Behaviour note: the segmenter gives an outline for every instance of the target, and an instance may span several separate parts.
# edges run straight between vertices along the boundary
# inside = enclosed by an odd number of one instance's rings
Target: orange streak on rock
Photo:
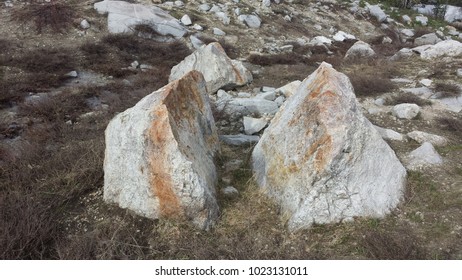
[[[165,107],[162,106],[154,111],[154,115],[155,117],[149,130],[150,149],[148,155],[151,174],[150,182],[153,193],[155,194],[159,201],[160,215],[166,217],[175,217],[182,216],[183,214],[178,198],[174,192],[172,179],[167,171],[170,169],[169,165],[168,152],[164,149],[170,142],[174,141],[168,118],[169,118],[168,113]]]

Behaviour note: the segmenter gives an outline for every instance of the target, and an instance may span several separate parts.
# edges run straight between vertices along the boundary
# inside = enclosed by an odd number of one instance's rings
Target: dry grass
[[[365,231],[364,236],[361,242],[367,255],[370,259],[385,260],[408,260],[425,259],[427,255],[415,235],[413,235],[411,230],[408,226],[407,228],[401,228],[393,229],[392,231],[383,229],[374,229]]]
[[[414,38],[418,38],[424,35],[434,32],[430,28],[422,26],[419,26],[414,29]]]
[[[369,96],[378,96],[384,93],[390,92],[396,88],[395,84],[392,83],[390,79],[382,76],[380,76],[374,73],[370,73],[358,71],[359,72],[352,72],[347,74],[352,84],[355,91],[356,96],[362,97]]]
[[[450,131],[458,135],[462,134],[462,120],[456,118],[444,117],[438,119],[438,123],[442,126],[443,129]]]
[[[462,93],[462,91],[460,87],[454,84],[439,82],[435,84],[434,88],[437,93],[439,98],[444,98],[457,97],[461,95]]]
[[[168,77],[171,68],[191,53],[186,45],[177,41],[168,43],[156,42],[152,40],[141,38],[135,35],[123,34],[113,34],[105,36],[100,42],[86,42],[80,48],[83,54],[82,66],[91,70],[116,77],[126,77],[134,72],[126,68],[135,60],[142,64],[149,64],[156,68],[161,76],[156,78],[166,83],[165,77]]]
[[[75,5],[70,2],[60,1],[43,2],[33,1],[33,2],[16,8],[13,10],[12,19],[24,24],[32,22],[35,27],[37,32],[40,33],[46,29],[50,29],[54,32],[62,32],[69,29],[73,25],[74,21],[77,17],[77,13],[75,9]]]
[[[8,164],[0,169],[0,212],[2,219],[0,219],[0,259],[49,259],[57,258],[55,243],[61,229],[59,222],[64,214],[69,211],[67,207],[82,195],[94,188],[101,185],[103,176],[101,168],[103,146],[101,140],[88,140],[83,142],[67,141],[67,145],[53,152],[46,149],[43,141],[34,146],[27,151],[28,157]],[[58,133],[63,131],[55,128],[48,131],[48,139],[56,139]]]
[[[301,63],[306,59],[302,56],[295,53],[281,53],[283,54],[265,55],[261,55],[253,54],[249,56],[247,60],[251,63],[254,64],[264,66],[274,65],[277,64],[292,65],[296,64]]]
[[[11,106],[11,102],[19,102],[29,92],[47,91],[52,88],[62,85],[67,79],[64,74],[76,68],[77,64],[76,59],[72,54],[72,50],[61,48],[41,48],[29,51],[24,53],[16,52],[9,58],[3,60],[2,64],[9,67],[0,70],[0,101],[5,107]]]

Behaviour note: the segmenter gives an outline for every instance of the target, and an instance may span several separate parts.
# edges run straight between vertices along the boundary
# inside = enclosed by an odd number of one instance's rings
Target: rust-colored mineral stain
[[[318,172],[324,169],[327,164],[328,158],[332,151],[332,140],[331,136],[327,134],[323,134],[321,138],[317,139],[309,148],[305,154],[304,160],[305,158],[305,160],[313,156],[314,152],[315,154],[314,162],[314,166],[317,172]]]
[[[239,84],[243,84],[245,83],[244,79],[241,75],[238,70],[235,66],[236,65],[232,64],[233,72],[235,73],[236,79]]]
[[[200,91],[196,84],[202,80],[200,77],[200,73],[196,71],[193,71],[188,74],[179,80],[174,82],[168,92],[165,98],[164,103],[167,107],[172,118],[177,122],[184,120],[188,121],[192,127],[192,122],[195,118],[196,110],[203,112],[205,107]]]
[[[170,130],[170,125],[168,119],[168,113],[165,107],[163,107],[154,110],[155,118],[149,130],[150,147],[149,162],[151,174],[150,175],[150,184],[153,192],[159,200],[160,215],[164,217],[177,217],[183,215],[181,207],[178,198],[173,190],[173,182],[168,172],[169,168],[168,163],[168,152],[165,148],[173,137]]]

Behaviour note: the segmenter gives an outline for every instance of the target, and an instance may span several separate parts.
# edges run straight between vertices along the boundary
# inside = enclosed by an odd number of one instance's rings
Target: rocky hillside
[[[433,6],[393,7],[389,1],[307,0],[160,1],[148,0],[118,1],[10,1],[0,2],[0,250],[2,259],[428,259],[461,259],[462,223],[462,7],[448,6],[435,17]]]

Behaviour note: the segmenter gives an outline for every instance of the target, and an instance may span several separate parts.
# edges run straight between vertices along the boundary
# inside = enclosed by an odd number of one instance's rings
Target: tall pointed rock
[[[405,184],[406,171],[393,151],[381,137],[368,120],[361,113],[350,82],[346,76],[333,69],[329,64],[323,63],[315,72],[305,79],[294,94],[286,101],[263,134],[252,155],[253,168],[258,185],[280,205],[288,220],[288,226],[292,230],[310,227],[314,223],[327,223],[349,220],[357,216],[382,217],[396,207],[402,197]]]

